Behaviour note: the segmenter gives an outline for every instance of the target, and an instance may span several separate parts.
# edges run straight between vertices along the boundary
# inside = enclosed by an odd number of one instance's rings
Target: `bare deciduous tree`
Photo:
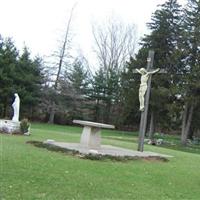
[[[103,25],[94,25],[92,26],[93,34],[96,46],[95,47],[95,52],[97,56],[99,63],[99,64],[101,68],[102,66],[105,71],[111,70],[115,70],[120,71],[126,61],[134,54],[136,39],[136,26],[133,24],[126,24],[119,20],[113,17],[107,23],[102,26]]]
[[[119,82],[120,78],[120,74],[124,66],[126,61],[133,57],[134,52],[135,48],[136,38],[136,28],[134,24],[126,24],[119,20],[114,17],[113,16],[110,20],[103,25],[93,25],[92,29],[95,43],[95,52],[97,56],[100,70],[101,70],[99,75],[96,79],[104,78],[100,82],[95,84],[101,84],[96,88],[102,88],[102,94],[97,95],[100,99],[96,99],[96,102],[99,102],[101,100],[102,104],[101,109],[103,108],[102,113],[103,113],[102,120],[103,122],[110,123],[110,116],[112,112],[112,108],[116,107],[119,100],[119,96],[120,86]],[[97,103],[97,107],[101,104]],[[95,117],[96,119],[99,117]]]
[[[55,89],[55,93],[58,89],[58,86],[59,80],[61,76],[62,69],[64,66],[66,58],[70,57],[69,56],[69,54],[67,50],[69,50],[70,46],[71,39],[70,38],[70,31],[72,20],[74,10],[76,6],[76,3],[75,3],[72,8],[70,12],[69,18],[67,24],[66,30],[65,32],[63,41],[61,42],[61,46],[59,47],[58,52],[55,53],[54,56],[57,60],[57,61],[54,68],[56,70],[55,77],[54,75],[55,79],[53,86],[54,91]],[[55,108],[55,102],[53,99],[51,103],[50,110],[49,123],[53,123],[54,122]]]

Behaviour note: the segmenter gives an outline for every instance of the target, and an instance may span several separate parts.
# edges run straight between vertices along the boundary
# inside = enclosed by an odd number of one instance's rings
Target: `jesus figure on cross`
[[[155,73],[159,71],[160,69],[161,68],[157,68],[156,70],[148,72],[145,68],[140,68],[142,69],[136,69],[137,72],[141,74],[141,81],[139,91],[139,95],[140,107],[140,111],[142,111],[143,113],[144,109],[144,104],[145,94],[147,90],[147,83],[150,75]]]

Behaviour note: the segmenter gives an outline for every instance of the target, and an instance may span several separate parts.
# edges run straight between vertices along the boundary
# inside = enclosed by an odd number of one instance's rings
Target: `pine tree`
[[[21,105],[21,110],[22,116],[25,115],[30,118],[33,117],[34,111],[37,105],[40,101],[41,93],[41,86],[43,77],[42,74],[42,62],[41,58],[37,57],[35,59],[31,59],[30,54],[30,53],[27,47],[24,47],[21,57],[20,55],[18,61],[16,68],[14,83],[13,87],[17,93],[19,93],[21,101],[22,107]]]
[[[71,68],[70,72],[66,72],[69,82],[70,83],[72,87],[78,95],[87,95],[87,91],[90,83],[89,72],[87,71],[87,67],[84,66],[84,64],[83,60],[77,58],[72,65],[72,70]]]
[[[70,109],[71,107],[70,114],[72,118],[81,119],[87,119],[89,118],[88,109],[89,108],[88,95],[90,88],[89,86],[91,82],[89,75],[88,67],[86,62],[84,61],[86,60],[81,57],[80,58],[76,58],[73,64],[72,65],[71,70],[65,72],[65,81],[63,82],[67,82],[68,88],[67,90],[63,90],[64,94],[67,94],[64,96],[68,96],[69,92],[72,99],[71,98]]]
[[[168,72],[163,75],[155,75],[152,84],[152,88],[150,105],[151,117],[154,113],[154,119],[159,117],[159,123],[166,128],[170,126],[170,123],[165,124],[168,120],[170,122],[169,104],[173,103],[175,97],[174,96],[172,88],[176,85],[178,80],[176,75],[180,69],[179,68],[181,65],[181,50],[179,49],[180,43],[181,24],[182,14],[181,7],[176,0],[167,0],[164,4],[160,5],[158,9],[153,13],[150,24],[148,22],[148,28],[150,29],[151,33],[145,36],[142,42],[142,48],[152,49],[155,51],[154,68],[159,68],[164,69]],[[153,130],[154,128],[150,129]]]
[[[0,88],[0,101],[1,117],[7,118],[10,114],[10,110],[9,106],[12,102],[12,96],[14,93],[15,92],[13,88],[15,76],[15,72],[17,63],[18,52],[11,38],[9,38],[3,39],[1,36],[0,41]]]
[[[182,77],[183,77],[182,96],[184,100],[184,107],[182,123],[182,128],[181,141],[185,146],[187,139],[190,134],[191,130],[191,126],[194,112],[199,111],[195,107],[199,107],[200,91],[200,85],[199,81],[200,71],[200,38],[199,34],[200,30],[200,2],[197,0],[188,0],[188,4],[184,11],[184,21],[183,26],[184,30],[183,35],[183,47],[185,56],[183,62],[185,70]],[[196,125],[193,123],[194,128],[200,128]],[[196,117],[198,118],[197,113],[195,113]]]
[[[36,108],[41,96],[40,90],[42,82],[42,77],[41,70],[42,62],[40,58],[31,59],[30,54],[27,48],[25,47],[21,56],[20,57],[18,51],[13,42],[11,38],[0,38],[0,86],[1,84],[0,91],[0,107],[1,117],[10,118],[12,113],[12,109],[11,105],[14,98],[14,93],[18,93],[20,97],[22,105],[20,111],[20,116],[32,117],[33,109]]]
[[[103,69],[101,67],[95,74],[92,81],[92,90],[91,92],[90,99],[95,102],[94,107],[94,121],[101,122],[105,121],[104,120],[103,114],[105,109],[105,104],[104,106],[106,95],[105,96],[106,82],[106,76]]]

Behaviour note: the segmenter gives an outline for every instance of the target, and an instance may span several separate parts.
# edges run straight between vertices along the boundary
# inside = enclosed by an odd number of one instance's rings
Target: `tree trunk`
[[[186,131],[187,139],[188,137],[191,125],[193,113],[194,107],[192,104],[189,110],[188,117],[188,118],[185,130]]]
[[[188,110],[188,103],[185,104],[187,105],[185,105],[183,114],[182,119],[182,127],[181,138],[181,142],[182,144],[186,144],[186,139],[187,139],[185,134],[185,130],[187,118]]]
[[[193,138],[193,136],[195,132],[194,128],[191,127],[190,130],[188,137],[188,139],[192,140]]]
[[[100,111],[99,104],[99,100],[98,98],[95,106],[95,110],[94,121],[98,122],[100,118],[100,114],[99,109]]]
[[[181,141],[182,145],[186,145],[188,136],[189,136],[189,133],[191,125],[193,113],[194,107],[194,105],[191,105],[189,109],[189,107],[188,103],[187,103],[184,109],[183,117],[182,126]]]
[[[54,90],[57,91],[58,87],[59,77],[60,79],[61,70],[63,66],[64,59],[67,46],[67,45],[69,38],[69,32],[72,19],[73,12],[76,5],[76,3],[75,3],[72,8],[70,14],[65,34],[64,41],[60,50],[59,61],[58,65],[58,69],[55,82],[54,86]],[[48,123],[54,123],[55,107],[55,102],[52,102],[50,114]]]
[[[30,118],[32,121],[33,117],[33,106],[31,104],[30,107],[29,114],[30,112],[29,116],[29,120]]]
[[[155,131],[155,124],[154,113],[155,112],[151,111],[151,117],[150,122],[149,135],[149,139],[153,139],[153,138]]]
[[[54,123],[55,109],[55,102],[53,102],[50,110],[50,114],[48,123],[53,124]]]
[[[110,119],[111,105],[111,101],[108,101],[105,107],[106,111],[105,109],[104,116],[104,122],[106,123],[110,123]]]

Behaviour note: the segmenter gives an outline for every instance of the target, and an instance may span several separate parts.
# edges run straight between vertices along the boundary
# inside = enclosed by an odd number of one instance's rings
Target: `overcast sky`
[[[33,55],[38,54],[42,56],[49,56],[57,46],[57,42],[61,36],[66,24],[71,9],[75,2],[78,2],[74,13],[73,22],[74,44],[76,47],[81,49],[86,57],[90,54],[92,42],[91,27],[92,20],[93,21],[101,22],[113,14],[118,16],[123,20],[127,22],[137,24],[138,36],[142,36],[147,31],[146,27],[146,23],[150,21],[151,15],[156,9],[156,6],[165,2],[165,0],[0,0],[1,9],[0,14],[0,34],[4,37],[12,37],[14,40],[17,48],[21,50],[24,44],[29,47]],[[179,0],[180,3],[184,3],[184,0]]]

